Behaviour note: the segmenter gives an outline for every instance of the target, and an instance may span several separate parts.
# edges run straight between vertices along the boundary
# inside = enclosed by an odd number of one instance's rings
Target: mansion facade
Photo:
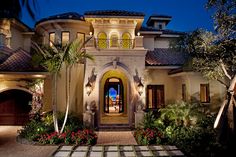
[[[213,111],[217,111],[221,103],[225,96],[224,94],[226,89],[216,81],[206,80],[198,73],[192,71],[189,63],[191,59],[187,53],[178,51],[171,48],[171,45],[176,43],[180,36],[184,33],[168,29],[168,24],[173,17],[165,15],[153,15],[148,18],[146,24],[144,22],[145,15],[140,12],[136,12],[116,10],[101,10],[99,11],[87,11],[82,15],[73,12],[61,14],[42,19],[36,23],[34,29],[30,28],[17,19],[0,19],[0,124],[3,125],[9,124],[13,125],[22,124],[27,118],[28,114],[32,108],[32,102],[35,98],[33,93],[26,85],[27,80],[31,80],[39,78],[44,80],[42,85],[43,91],[41,91],[43,105],[41,110],[46,112],[52,110],[52,76],[47,72],[32,65],[32,56],[31,41],[35,41],[39,44],[52,45],[52,42],[64,45],[76,39],[86,42],[84,49],[88,55],[93,56],[94,60],[87,59],[83,63],[73,66],[71,77],[72,78],[70,92],[70,112],[82,117],[83,114],[90,108],[94,114],[94,125],[98,128],[117,128],[122,127],[131,128],[134,126],[135,116],[138,106],[141,106],[142,110],[157,110],[177,101],[184,101],[199,102],[207,106]],[[66,87],[65,67],[63,67],[57,80],[58,86],[56,96],[58,111],[64,112],[66,102],[65,95]]]

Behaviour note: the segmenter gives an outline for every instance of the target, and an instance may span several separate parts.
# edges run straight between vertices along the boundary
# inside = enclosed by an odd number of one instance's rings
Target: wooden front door
[[[32,95],[24,91],[18,90],[10,90],[0,93],[0,125],[22,125],[26,123],[28,121],[29,117],[29,113],[31,109],[31,107],[29,104],[30,101],[32,101]]]

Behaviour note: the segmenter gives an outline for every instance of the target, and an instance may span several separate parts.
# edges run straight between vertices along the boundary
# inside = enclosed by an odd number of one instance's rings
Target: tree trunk
[[[219,119],[221,119],[221,123],[218,119],[218,127],[220,128],[220,142],[226,144],[228,147],[229,151],[232,151],[233,146],[235,145],[236,135],[235,125],[236,123],[236,117],[235,113],[236,109],[236,103],[234,93],[234,89],[236,82],[236,75],[234,75],[233,79],[231,79],[229,88],[227,92],[227,100],[225,100],[226,103],[221,108],[218,114],[215,124],[216,124],[218,118]]]
[[[70,91],[71,75],[71,66],[67,66],[66,69],[66,109],[64,121],[61,129],[60,133],[63,133],[67,120],[69,112],[70,102]]]
[[[55,132],[59,132],[58,126],[57,111],[57,106],[56,102],[57,104],[56,98],[57,100],[57,71],[53,76],[53,81],[52,85],[53,83],[53,88],[52,92],[53,92],[52,96],[52,100],[53,108],[52,106],[53,110],[53,116],[54,128]]]

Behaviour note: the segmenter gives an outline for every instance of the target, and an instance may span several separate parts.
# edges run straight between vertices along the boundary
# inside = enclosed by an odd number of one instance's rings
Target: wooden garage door
[[[24,91],[18,90],[9,90],[1,93],[0,94],[0,125],[21,125],[27,122],[29,118],[29,113],[31,109],[31,107],[28,102],[32,100],[32,95]]]

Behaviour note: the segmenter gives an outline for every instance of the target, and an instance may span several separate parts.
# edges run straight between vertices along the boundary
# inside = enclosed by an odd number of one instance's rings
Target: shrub
[[[83,129],[82,121],[77,117],[69,114],[68,118],[67,123],[65,127],[65,131],[61,134],[54,132],[54,129],[52,112],[49,112],[36,118],[30,120],[22,129],[18,130],[19,136],[28,139],[26,140],[38,142],[42,144],[58,144],[62,143],[67,144],[86,144],[90,145],[95,144],[97,139],[97,135],[91,130],[85,129]],[[64,118],[62,113],[58,113],[58,118],[59,126],[61,126],[63,122]]]
[[[143,129],[140,128],[140,129],[135,130],[134,135],[134,136],[136,140],[139,145],[145,145],[156,144],[160,144],[162,139],[164,139],[163,134],[157,129],[156,128],[154,129],[149,128]]]

